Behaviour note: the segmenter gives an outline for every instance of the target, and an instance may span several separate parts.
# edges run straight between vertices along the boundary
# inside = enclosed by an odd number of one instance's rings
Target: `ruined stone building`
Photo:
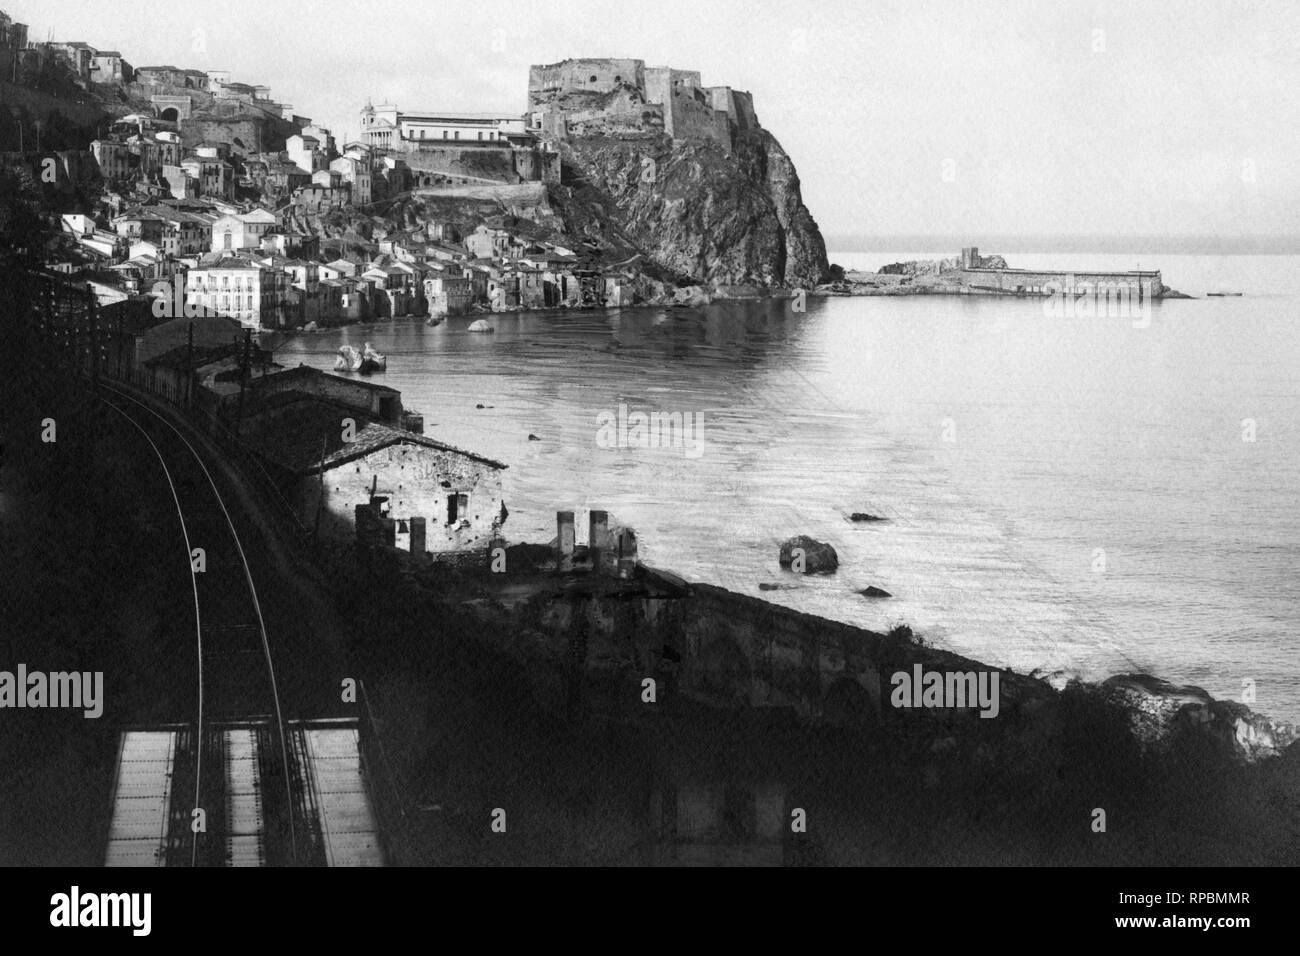
[[[759,127],[750,94],[722,86],[704,86],[698,71],[646,66],[641,59],[571,59],[552,64],[530,67],[527,127],[543,139],[562,139],[571,136],[614,131],[653,133],[661,132],[677,140],[699,139],[713,141],[730,151],[737,132]]]

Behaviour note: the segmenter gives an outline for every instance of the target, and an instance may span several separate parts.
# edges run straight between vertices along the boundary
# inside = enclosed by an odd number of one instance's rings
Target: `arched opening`
[[[177,108],[173,107],[169,107],[162,110],[160,117],[162,120],[170,122],[179,122],[179,113]]]

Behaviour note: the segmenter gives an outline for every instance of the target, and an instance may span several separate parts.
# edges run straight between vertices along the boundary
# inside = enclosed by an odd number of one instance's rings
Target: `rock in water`
[[[829,544],[817,541],[805,535],[799,535],[789,539],[781,545],[779,559],[780,565],[803,573],[820,574],[833,573],[838,567],[838,556],[834,548]],[[796,554],[796,549],[802,553],[802,568],[798,567],[800,556]]]
[[[858,592],[860,595],[869,598],[887,598],[892,597],[891,593],[874,586],[870,586]]]
[[[485,319],[478,319],[469,325],[468,331],[478,333],[491,333],[495,331],[494,327],[489,324]]]
[[[859,512],[851,513],[850,520],[854,522],[878,522],[888,520],[884,518],[867,513]]]

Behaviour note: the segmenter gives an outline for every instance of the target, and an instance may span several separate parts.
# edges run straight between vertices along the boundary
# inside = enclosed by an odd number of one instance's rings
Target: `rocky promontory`
[[[802,199],[800,182],[792,160],[770,132],[759,124],[751,94],[722,86],[705,86],[698,71],[648,66],[642,60],[587,58],[531,67],[528,105],[542,137],[561,152],[562,181],[550,191],[571,235],[594,241],[611,261],[637,259],[648,275],[680,285],[810,288],[832,278],[823,237]]]
[[[571,234],[595,240],[618,256],[643,257],[647,271],[658,271],[664,279],[714,286],[813,287],[829,275],[824,239],[801,197],[798,176],[789,157],[767,130],[741,134],[731,155],[712,142],[674,142],[662,136],[650,140],[589,137],[562,145],[567,185],[555,189]],[[653,168],[653,179],[643,174]]]

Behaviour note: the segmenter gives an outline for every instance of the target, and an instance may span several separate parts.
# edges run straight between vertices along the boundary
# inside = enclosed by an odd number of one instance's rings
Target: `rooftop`
[[[274,400],[261,403],[251,415],[246,413],[242,431],[251,447],[264,457],[295,475],[310,475],[329,470],[390,446],[400,444],[418,445],[462,456],[502,470],[506,465],[411,432],[378,423],[349,406],[318,398],[299,392],[289,392],[276,396]],[[357,424],[354,441],[344,443],[339,425],[340,417],[351,417]]]
[[[496,113],[458,112],[452,111],[430,112],[411,112],[403,111],[398,113],[402,120],[429,121],[441,120],[481,122],[518,121],[522,117],[515,115]]]
[[[183,370],[195,370],[233,355],[237,356],[242,347],[238,342],[219,346],[195,346],[191,349],[188,345],[179,346],[147,360],[146,365]]]
[[[280,373],[276,380],[278,384],[299,377],[305,379],[323,377],[346,382],[350,385],[378,392],[390,393],[396,395],[401,394],[397,389],[359,379],[343,378],[339,376],[334,376],[310,366],[300,365],[293,368],[289,368]]]

